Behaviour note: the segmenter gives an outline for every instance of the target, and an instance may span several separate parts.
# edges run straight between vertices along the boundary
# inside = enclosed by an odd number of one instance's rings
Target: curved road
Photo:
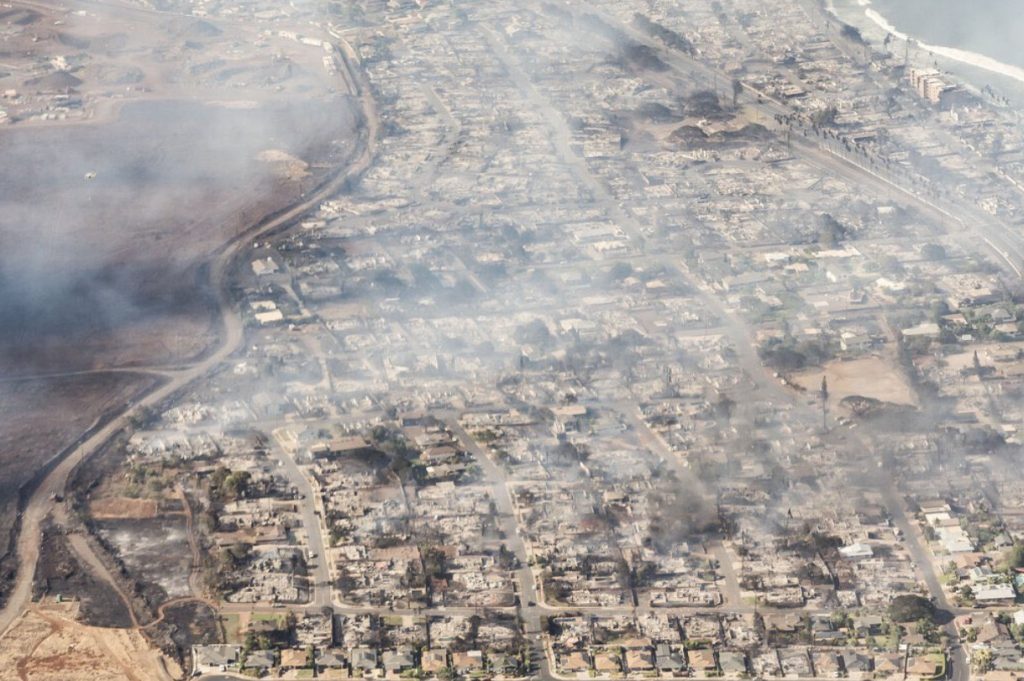
[[[0,638],[4,634],[31,600],[33,578],[39,555],[42,524],[54,507],[54,496],[63,494],[70,474],[80,464],[100,450],[105,443],[128,426],[131,418],[145,409],[155,407],[174,394],[214,370],[240,347],[244,339],[244,325],[231,297],[228,282],[228,275],[235,257],[253,241],[288,226],[343,188],[351,179],[359,176],[370,165],[375,151],[378,126],[375,105],[364,77],[353,64],[356,58],[350,46],[342,42],[351,82],[356,84],[364,119],[364,127],[360,132],[362,148],[346,169],[289,209],[268,220],[262,221],[223,247],[215,256],[210,268],[210,284],[216,292],[222,330],[220,345],[205,358],[190,366],[172,373],[166,382],[133,403],[128,403],[103,426],[70,451],[38,485],[25,507],[16,546],[18,561],[16,581],[4,607],[0,612]]]

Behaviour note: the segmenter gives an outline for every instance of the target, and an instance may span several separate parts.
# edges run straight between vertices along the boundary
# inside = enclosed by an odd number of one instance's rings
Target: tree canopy
[[[889,607],[889,615],[892,620],[899,623],[915,622],[921,620],[933,620],[935,612],[935,606],[928,598],[913,594],[904,594],[894,598]]]
[[[1004,569],[1010,570],[1024,567],[1024,543],[1016,543],[1004,553],[1002,562]]]

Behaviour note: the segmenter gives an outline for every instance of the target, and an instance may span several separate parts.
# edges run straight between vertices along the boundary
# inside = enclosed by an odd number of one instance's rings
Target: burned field
[[[192,103],[147,101],[126,106],[116,122],[104,125],[33,128],[0,132],[0,144],[8,161],[0,171],[0,236],[6,244],[0,263],[0,357],[5,373],[30,367],[42,371],[173,363],[198,355],[214,340],[212,295],[205,288],[204,262],[225,243],[265,216],[295,201],[344,156],[344,146],[330,141],[349,138],[355,122],[347,98],[336,97],[303,102],[283,101],[248,109]],[[309,166],[301,172],[281,158],[306,159]],[[124,146],[125,138],[142,142]]]
[[[149,641],[170,658],[185,664],[192,644],[221,642],[223,635],[216,614],[206,600],[196,567],[204,561],[200,545],[194,536],[192,511],[171,467],[135,465],[127,458],[125,437],[118,437],[109,443],[89,464],[78,469],[70,482],[67,503],[84,522],[77,526],[76,549],[86,542],[92,561],[93,573],[101,572],[100,588],[106,583],[109,592],[123,604],[126,598],[131,600],[133,613],[126,613],[127,623],[116,626],[137,627]],[[41,581],[45,576],[37,575],[36,592],[52,598],[60,581]],[[80,615],[87,624],[106,625],[102,620],[93,618],[89,609],[83,605]],[[80,593],[66,592],[67,596],[78,597]]]
[[[7,381],[0,382],[0,502],[14,498],[21,486],[64,448],[70,445],[108,410],[128,401],[136,394],[152,386],[156,378],[126,372],[118,373],[57,377],[47,379]]]
[[[78,440],[80,436],[108,410],[122,404],[154,384],[153,378],[128,373],[98,375],[87,375],[31,381],[11,381],[0,384],[0,503],[0,602],[14,570],[13,544],[19,489],[28,484],[55,456]]]
[[[84,626],[134,629],[171,659],[186,662],[192,643],[216,643],[223,637],[216,615],[200,594],[193,593],[193,564],[200,561],[198,545],[189,539],[193,523],[181,488],[172,484],[173,475],[163,476],[159,470],[141,471],[125,463],[123,437],[113,439],[89,465],[78,468],[72,476],[67,497],[56,512],[61,524],[52,521],[45,528],[33,585],[33,599],[40,603],[68,600],[75,602],[75,616]]]
[[[117,578],[140,598],[138,616],[143,622],[151,620],[166,602],[192,596],[189,579],[194,559],[188,533],[191,527],[180,490],[173,486],[172,480],[159,472],[125,464],[123,438],[117,438],[87,466],[80,468],[71,483],[69,501],[85,520],[84,527],[94,539],[95,548],[117,573]]]
[[[95,528],[104,545],[115,553],[127,572],[142,585],[148,601],[160,603],[170,599],[190,596],[188,579],[192,560],[183,519],[180,515],[150,519],[127,519],[95,521]]]
[[[160,620],[147,629],[147,636],[166,654],[180,661],[184,661],[191,653],[191,646],[196,645],[219,643],[223,642],[221,626],[217,616],[209,606],[200,602],[186,602],[175,605],[169,605],[163,609]]]
[[[37,599],[46,596],[74,599],[80,602],[79,616],[84,623],[95,626],[128,628],[132,626],[132,621],[126,605],[111,585],[88,568],[75,553],[67,537],[60,529],[52,524],[45,528],[41,551],[41,559],[37,565],[33,597]]]
[[[205,265],[216,251],[264,217],[292,204],[347,160],[359,124],[346,79],[324,64],[321,45],[307,45],[240,23],[182,17],[124,7],[20,7],[16,4],[0,14],[5,31],[5,68],[0,73],[4,101],[0,118],[0,148],[5,160],[0,179],[0,374],[171,364],[198,356],[215,342],[214,299],[206,289]]]

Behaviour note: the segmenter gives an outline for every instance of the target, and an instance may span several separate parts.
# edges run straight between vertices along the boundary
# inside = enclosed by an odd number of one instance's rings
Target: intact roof
[[[194,647],[196,663],[205,666],[224,666],[236,663],[241,651],[241,647],[236,645],[204,645]]]
[[[317,651],[315,660],[317,665],[330,668],[343,668],[347,666],[347,661],[343,652],[339,650],[329,650],[325,651]]]
[[[359,647],[351,650],[351,660],[353,667],[361,669],[372,669],[376,668],[378,659],[376,650],[368,647]]]
[[[246,656],[245,667],[264,669],[268,669],[274,666],[276,658],[275,651],[271,650],[253,650]]]
[[[389,650],[384,652],[382,658],[383,666],[389,670],[395,670],[414,666],[415,662],[411,649],[400,648],[396,650]]]

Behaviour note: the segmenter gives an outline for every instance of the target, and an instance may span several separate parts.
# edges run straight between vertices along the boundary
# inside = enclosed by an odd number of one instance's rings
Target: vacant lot
[[[132,578],[141,582],[151,601],[157,603],[167,599],[190,595],[188,581],[192,559],[183,517],[172,518],[155,518],[147,520],[110,520],[97,522],[98,533],[107,545],[113,548],[124,563]],[[156,586],[164,593],[151,595],[150,590]]]
[[[126,497],[116,497],[96,500],[90,503],[90,514],[94,519],[101,520],[126,519],[150,519],[156,517],[158,510],[158,502],[154,499],[138,499]]]
[[[141,634],[133,630],[87,627],[74,621],[76,606],[69,604],[33,607],[7,633],[0,644],[0,681],[93,681],[98,678],[107,681],[150,681],[180,677],[181,673],[176,664],[152,649]]]
[[[884,402],[901,405],[918,406],[917,398],[911,387],[904,379],[898,368],[881,358],[871,357],[855,360],[830,362],[821,369],[806,371],[793,375],[793,381],[810,392],[817,392],[820,388],[823,375],[827,377],[831,402],[838,403],[842,398],[855,395],[872,398]]]

